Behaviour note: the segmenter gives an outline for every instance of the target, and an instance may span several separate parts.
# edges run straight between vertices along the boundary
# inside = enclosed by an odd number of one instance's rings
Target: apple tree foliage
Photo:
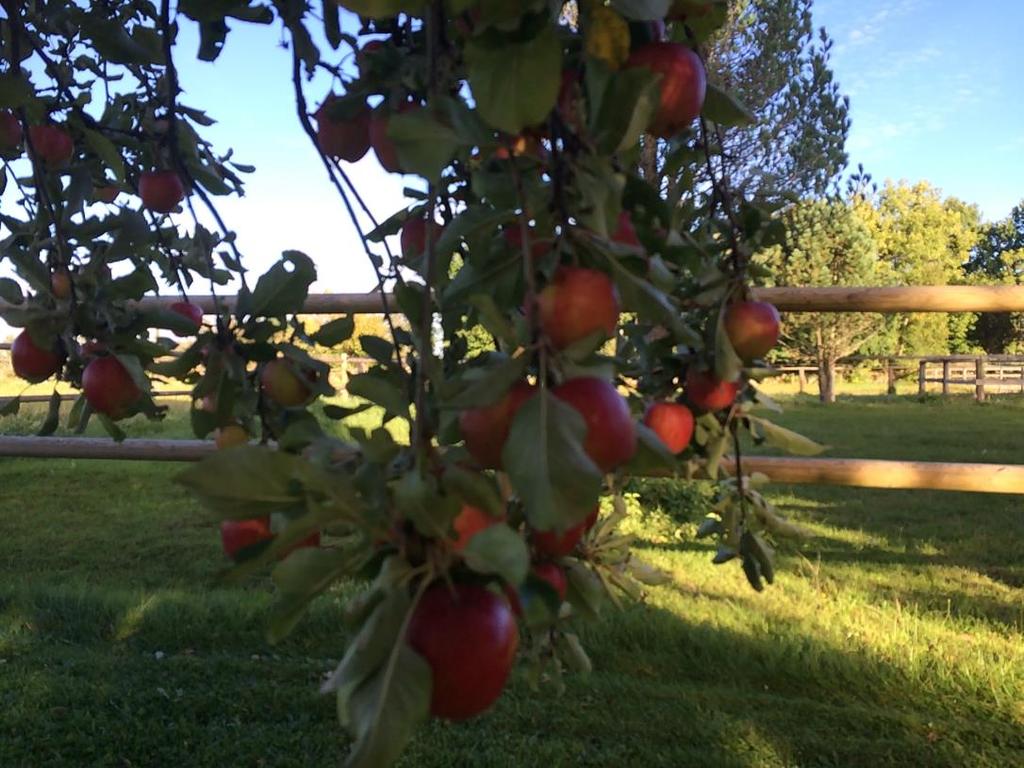
[[[28,351],[56,356],[59,380],[85,390],[66,414],[55,395],[41,432],[83,428],[95,417],[119,440],[118,419],[137,414],[160,419],[151,383],[174,378],[193,385],[192,426],[197,437],[240,427],[254,442],[220,450],[179,477],[224,522],[257,520],[255,539],[235,552],[229,579],[271,570],[278,598],[268,624],[273,641],[293,631],[309,603],[341,580],[366,579],[338,619],[351,629],[347,651],[323,690],[335,693],[340,721],[353,737],[350,765],[388,765],[429,714],[487,708],[491,698],[469,688],[477,679],[499,692],[516,651],[536,682],[591,665],[574,629],[581,620],[665,577],[632,555],[629,539],[615,530],[625,512],[620,491],[630,473],[719,477],[727,451],[734,467],[700,532],[719,541],[715,562],[736,561],[757,590],[773,580],[772,539],[795,531],[756,490],[763,477],[743,477],[739,432],[806,454],[820,447],[772,423],[759,412],[772,405],[755,384],[771,371],[763,359],[741,360],[723,323],[727,307],[747,301],[749,283],[765,276],[749,257],[780,237],[775,213],[742,199],[723,178],[720,135],[751,117],[740,102],[712,81],[705,92],[701,54],[727,11],[720,0],[619,0],[599,2],[432,0],[218,0],[113,0],[96,4],[4,0],[0,27],[0,151],[3,157],[0,257],[17,277],[0,279],[3,318],[26,333]],[[240,193],[250,168],[202,137],[212,118],[181,94],[175,59],[186,55],[212,62],[244,24],[278,24],[291,54],[298,125],[333,183],[346,224],[357,228],[379,279],[381,309],[407,318],[357,340],[376,365],[347,384],[364,406],[317,403],[332,394],[327,365],[309,352],[347,343],[356,325],[348,315],[312,327],[300,315],[316,270],[308,255],[291,250],[258,279],[251,276],[216,199]],[[383,166],[408,175],[413,206],[383,217],[365,205],[342,160],[359,159],[371,146]],[[645,407],[658,401],[693,410],[682,451],[675,455],[642,419]],[[671,172],[695,185],[683,202],[644,172],[643,150],[655,146]],[[348,442],[323,425],[371,407],[381,416],[373,429],[350,426]],[[186,295],[213,293],[212,322],[198,325]],[[486,463],[469,446],[472,423],[498,445]],[[199,51],[179,49],[177,35],[188,24],[199,28]],[[307,93],[314,72],[331,72],[332,94]],[[145,300],[169,284],[184,297],[176,306]],[[445,653],[463,637],[480,638],[462,659]],[[611,515],[593,517],[602,495],[611,497]],[[468,345],[482,327],[494,343]],[[684,381],[700,379],[703,392],[684,392]],[[298,546],[322,532],[320,547]]]

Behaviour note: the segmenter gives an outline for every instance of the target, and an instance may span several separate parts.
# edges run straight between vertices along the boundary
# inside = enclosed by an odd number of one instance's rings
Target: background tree
[[[824,28],[815,31],[812,21],[812,0],[742,0],[730,4],[728,22],[714,42],[709,58],[709,79],[736,95],[755,117],[753,125],[733,130],[723,137],[723,146],[732,184],[750,198],[765,201],[779,201],[787,195],[822,196],[846,165],[845,143],[850,126],[848,97],[842,95],[830,66],[832,42]]]
[[[903,285],[945,285],[966,283],[964,270],[978,237],[980,220],[978,208],[954,198],[943,198],[940,190],[924,181],[915,184],[887,182],[870,204],[856,207],[875,241],[879,257],[887,264],[893,283]],[[885,332],[878,337],[885,344],[877,351],[905,355],[918,355],[968,350],[967,334],[976,316],[969,314],[918,313],[890,315],[885,321]]]
[[[815,200],[802,202],[790,208],[783,216],[785,234],[782,244],[763,253],[762,257],[771,268],[778,285],[809,286],[875,285],[887,282],[888,271],[878,259],[876,247],[870,231],[851,204],[840,200]],[[800,350],[813,350],[819,370],[819,396],[822,402],[835,402],[835,367],[838,359],[854,352],[877,331],[881,320],[879,315],[836,313],[790,313],[785,317],[784,332],[787,344]]]
[[[1011,211],[1005,219],[989,225],[981,235],[972,252],[965,269],[971,279],[986,284],[1020,285],[1024,279],[1024,200]],[[978,316],[968,335],[969,341],[990,353],[1002,353],[1019,350],[1024,339],[1024,316],[1018,313],[986,313]]]

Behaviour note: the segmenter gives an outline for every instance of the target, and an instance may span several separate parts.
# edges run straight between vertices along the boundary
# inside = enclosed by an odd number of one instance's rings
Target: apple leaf
[[[261,276],[250,294],[243,289],[239,292],[237,309],[238,315],[261,316],[281,316],[293,312],[305,302],[310,285],[316,277],[315,267],[309,257],[298,251],[285,251],[282,255],[282,259]]]
[[[645,68],[631,68],[616,73],[609,77],[600,102],[600,107],[592,120],[592,128],[599,151],[606,153],[619,152],[635,145],[659,106],[658,78]]]
[[[4,277],[0,279],[0,299],[10,304],[21,304],[24,300],[24,295],[20,284],[11,278]]]
[[[469,82],[480,116],[493,127],[511,134],[517,133],[525,127],[541,122],[555,105],[560,86],[562,59],[561,45],[554,27],[546,24],[538,34],[530,40],[501,45],[475,40],[468,42],[465,49]]]
[[[238,519],[251,518],[296,506],[303,501],[302,491],[294,481],[300,457],[257,445],[248,445],[212,454],[201,462],[186,469],[176,477],[176,481],[192,490],[204,503],[227,517]]]
[[[119,151],[112,141],[102,134],[94,130],[83,128],[82,133],[87,146],[113,173],[118,182],[125,183],[125,168],[123,159]]]
[[[583,418],[577,411],[545,390],[541,390],[522,405],[513,421],[502,455],[503,464],[515,489],[524,503],[526,518],[538,530],[565,529],[582,521],[597,503],[602,484],[602,474],[582,448],[587,428]]]
[[[59,425],[60,406],[62,402],[62,398],[59,392],[55,389],[52,393],[48,403],[47,414],[37,433],[38,436],[47,436],[53,434]]]
[[[467,565],[476,572],[486,574],[496,574],[510,584],[520,584],[525,578],[529,568],[530,556],[524,538],[505,524],[495,524],[473,535],[463,553]]]
[[[733,126],[750,125],[755,121],[755,117],[740,101],[730,94],[712,83],[708,83],[702,115],[708,119],[723,126]]]
[[[759,437],[793,455],[806,456],[812,456],[817,455],[827,450],[827,446],[818,443],[796,432],[778,425],[760,417],[747,414],[746,418],[751,426],[751,431],[755,437]]]
[[[654,472],[665,473],[675,473],[678,469],[676,458],[669,450],[655,432],[642,423],[635,423],[634,427],[637,437],[637,449],[627,465],[627,472],[641,476]]]
[[[462,378],[462,388],[460,392],[441,406],[451,409],[460,409],[486,407],[497,403],[515,383],[525,378],[528,357],[522,354],[520,357],[507,359],[494,365],[469,369]]]
[[[7,416],[16,415],[19,411],[21,403],[19,395],[5,400],[0,405],[0,416]]]
[[[386,19],[397,15],[402,12],[412,15],[416,15],[423,10],[425,0],[339,0],[338,4],[342,7],[359,15],[375,19]]]
[[[443,484],[446,491],[452,492],[467,503],[484,511],[494,517],[505,515],[505,504],[491,476],[475,471],[470,471],[456,464],[447,464],[444,469],[443,476]]]
[[[715,337],[715,352],[714,359],[715,375],[719,380],[733,382],[739,380],[743,367],[743,363],[734,349],[725,327],[724,320],[724,312],[718,312]]]
[[[613,0],[612,6],[624,16],[637,21],[647,21],[662,20],[670,10],[673,0]]]
[[[409,402],[407,396],[397,384],[389,380],[377,370],[371,370],[366,373],[357,375],[350,378],[347,387],[348,394],[363,398],[383,407],[388,413],[405,418],[409,416]]]
[[[447,165],[461,144],[459,137],[451,128],[439,122],[427,110],[416,110],[408,112],[394,114],[389,118],[387,131],[396,148],[400,167],[406,172],[418,174],[430,180],[436,180]]]

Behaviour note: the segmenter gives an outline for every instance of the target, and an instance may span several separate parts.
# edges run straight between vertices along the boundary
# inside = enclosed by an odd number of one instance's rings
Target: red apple
[[[110,184],[101,186],[94,187],[93,194],[96,201],[108,204],[112,204],[120,194],[120,189],[114,185]]]
[[[65,268],[57,268],[51,275],[51,290],[55,298],[62,300],[66,300],[70,298],[72,291],[72,286],[70,274]]]
[[[20,149],[21,144],[23,137],[23,133],[21,125],[17,117],[11,111],[0,111],[0,151],[5,153]]]
[[[43,349],[36,344],[27,330],[22,330],[15,339],[10,350],[12,366],[15,374],[20,378],[31,383],[39,383],[53,376],[60,370],[64,357],[57,349]]]
[[[687,371],[685,379],[686,396],[690,403],[698,409],[706,411],[719,411],[732,405],[739,391],[740,387],[738,382],[723,381],[717,378],[712,371],[700,370],[692,366]]]
[[[482,468],[500,469],[502,465],[502,452],[513,420],[520,407],[534,393],[534,387],[526,381],[517,382],[498,402],[490,406],[465,410],[460,413],[458,420],[461,434],[465,441],[467,451]]]
[[[177,313],[192,322],[197,332],[202,325],[203,311],[199,306],[187,301],[173,302],[169,307],[170,311]]]
[[[612,280],[603,272],[586,268],[563,266],[558,268],[550,283],[539,294],[537,301],[541,328],[555,348],[562,349],[600,330],[608,337],[613,336],[619,319],[620,307],[618,293]]]
[[[692,412],[684,405],[672,402],[661,402],[651,404],[647,409],[644,416],[644,424],[651,429],[673,454],[677,454],[683,451],[690,442],[694,429],[694,418]]]
[[[548,239],[543,239],[536,228],[530,227],[528,231],[529,249],[530,257],[534,263],[552,251],[552,242]],[[514,223],[507,226],[502,233],[511,251],[516,254],[522,254],[522,231],[519,223]]]
[[[544,558],[557,558],[565,556],[571,553],[577,544],[596,519],[598,510],[596,508],[584,521],[560,533],[554,530],[545,531],[531,530],[530,535],[530,541],[537,556]]]
[[[610,238],[613,242],[632,247],[642,247],[634,227],[629,212],[625,211],[621,211],[619,215],[617,228]]]
[[[388,135],[388,131],[391,112],[383,107],[379,107],[373,111],[370,118],[369,127],[370,142],[381,166],[387,171],[392,173],[401,172],[398,159],[397,150],[394,143]],[[400,105],[397,109],[398,114],[419,109],[420,105],[409,102]]]
[[[541,563],[536,565],[532,569],[532,573],[537,577],[551,585],[561,601],[565,600],[568,586],[566,577],[562,568],[553,563]]]
[[[177,174],[171,170],[142,172],[139,177],[138,190],[144,207],[155,212],[167,214],[174,210],[182,201],[185,197],[185,191],[181,180]]]
[[[745,361],[764,357],[777,343],[780,331],[780,316],[775,306],[767,302],[753,301],[743,301],[729,305],[726,310],[724,320],[725,331],[737,355]]]
[[[453,720],[465,720],[484,712],[496,701],[504,687],[518,648],[519,636],[514,616],[506,599],[480,585],[436,583],[423,594],[410,619],[407,638],[409,646],[426,660],[432,671],[431,716]]]
[[[330,105],[339,98],[333,94],[328,97],[313,116],[317,122],[317,138],[320,149],[327,156],[339,158],[348,162],[356,162],[368,152],[370,145],[370,110],[364,106],[350,119],[340,119],[332,118],[329,113]]]
[[[54,169],[62,167],[70,160],[74,152],[74,145],[71,135],[65,130],[55,125],[34,125],[29,127],[29,137],[32,146],[38,158],[49,168]]]
[[[577,410],[583,417],[587,429],[583,448],[589,456],[602,471],[608,472],[631,458],[636,450],[636,438],[634,426],[627,402],[612,384],[602,379],[591,377],[578,377],[566,381],[553,390],[553,394]]]
[[[465,504],[453,522],[453,527],[457,535],[453,545],[455,552],[464,550],[474,535],[496,524],[503,522],[504,517],[493,517],[479,508]]]
[[[694,51],[681,44],[669,42],[647,44],[633,52],[627,62],[627,67],[643,67],[660,76],[660,102],[658,110],[648,129],[661,138],[669,138],[688,126],[701,112],[706,92],[706,73],[703,63]]]
[[[84,369],[82,377],[82,387],[86,400],[93,410],[116,420],[123,417],[139,399],[143,394],[126,369],[116,357],[110,356],[93,358]]]
[[[249,434],[244,428],[236,424],[230,424],[216,429],[214,433],[214,438],[217,448],[222,450],[241,445],[247,444],[249,440]]]
[[[270,361],[263,366],[260,375],[261,388],[266,397],[283,407],[294,407],[302,405],[307,402],[311,394],[310,387],[295,373],[290,365],[283,359],[278,358]]]
[[[428,228],[428,220],[418,211],[403,223],[400,235],[400,243],[403,258],[408,262],[425,253]],[[430,222],[431,239],[435,246],[443,230],[442,226],[434,222]]]
[[[241,520],[226,520],[221,523],[221,537],[223,550],[228,557],[234,559],[237,553],[260,542],[272,539],[273,535],[270,530],[270,517],[262,517],[253,519]]]

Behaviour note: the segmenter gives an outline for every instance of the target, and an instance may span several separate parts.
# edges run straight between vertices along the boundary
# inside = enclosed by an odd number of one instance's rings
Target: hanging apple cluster
[[[754,413],[769,402],[755,387],[780,332],[776,308],[749,298],[754,253],[778,234],[771,213],[742,200],[726,183],[717,134],[751,117],[707,77],[701,48],[726,17],[721,0],[503,3],[466,0],[351,0],[336,6],[290,0],[160,3],[138,0],[77,7],[8,8],[2,36],[7,67],[0,76],[0,147],[24,217],[0,215],[5,231],[0,254],[21,279],[0,278],[4,318],[23,329],[11,349],[15,372],[29,383],[58,377],[82,390],[66,424],[81,430],[94,413],[119,440],[118,420],[139,413],[159,419],[150,382],[172,377],[193,384],[192,429],[223,449],[179,477],[217,514],[233,580],[270,568],[278,597],[268,627],[272,641],[293,631],[310,602],[341,579],[369,579],[340,616],[352,633],[345,656],[323,688],[337,696],[340,718],[354,738],[349,765],[387,765],[428,715],[459,721],[483,713],[498,699],[517,658],[536,682],[591,665],[573,627],[622,594],[635,598],[665,577],[632,555],[629,537],[618,534],[624,482],[632,474],[716,477],[727,449],[742,476],[739,432],[803,452],[817,447]],[[179,23],[198,24],[201,59],[216,60],[235,21],[264,24],[279,20],[289,47],[299,119],[376,271],[391,336],[359,338],[376,365],[347,383],[357,405],[318,402],[333,391],[315,349],[333,347],[354,334],[347,315],[311,330],[299,315],[316,272],[310,258],[291,250],[251,287],[234,236],[213,204],[216,196],[240,191],[245,166],[217,153],[199,135],[209,116],[179,101],[174,42]],[[716,563],[737,559],[755,589],[773,579],[770,536],[793,533],[747,479],[722,481],[720,497],[700,530],[719,541]],[[347,165],[372,154],[388,172],[409,174],[413,204],[382,221],[365,205]],[[199,279],[214,293],[207,316],[184,295]],[[139,301],[158,290],[158,277],[183,295],[168,305]],[[98,109],[87,107],[115,70],[118,83]],[[331,72],[332,87],[307,97],[318,73]],[[233,307],[215,294],[232,280],[240,286]],[[372,430],[350,419],[372,408],[381,416]],[[61,419],[56,393],[43,432],[53,432]],[[189,342],[151,337],[154,329],[170,330]],[[201,223],[197,207],[218,224],[214,232]]]

